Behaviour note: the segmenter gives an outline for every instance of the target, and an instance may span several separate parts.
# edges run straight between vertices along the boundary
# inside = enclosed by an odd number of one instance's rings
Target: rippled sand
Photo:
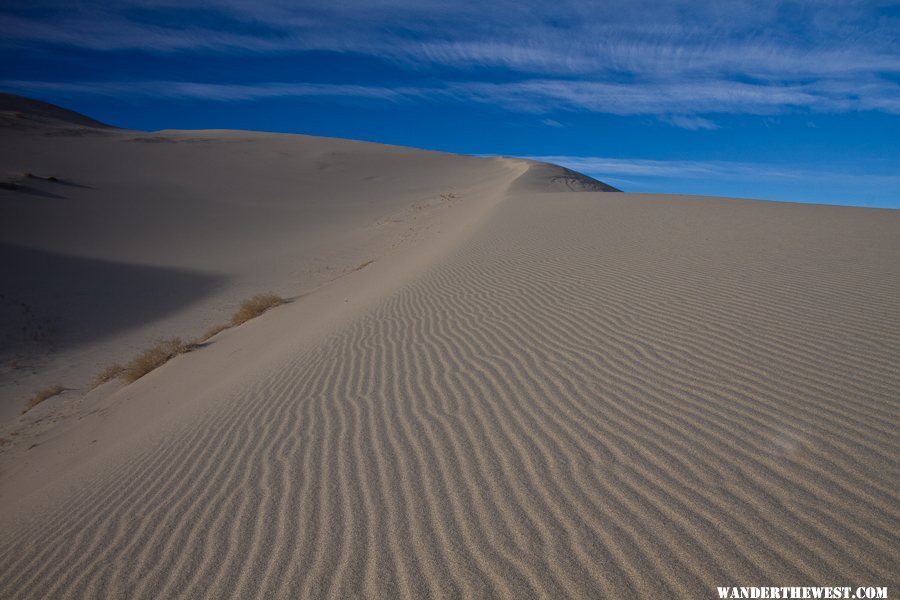
[[[167,434],[86,474],[0,534],[0,597],[201,598],[507,597],[712,598],[720,585],[884,585],[897,588],[900,546],[900,212],[692,197],[588,193],[507,195],[452,251],[300,352],[281,354]],[[291,312],[273,315],[284,336],[291,335]],[[176,378],[187,361],[160,375]]]

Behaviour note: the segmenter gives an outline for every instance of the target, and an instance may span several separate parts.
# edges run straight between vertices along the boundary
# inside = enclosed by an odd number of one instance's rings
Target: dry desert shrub
[[[210,328],[199,338],[186,342],[177,336],[160,342],[138,354],[126,365],[113,364],[97,376],[94,381],[94,388],[115,378],[120,377],[131,383],[164,364],[176,356],[193,350],[217,334],[230,327],[239,325],[262,314],[266,311],[285,302],[283,298],[272,293],[265,293],[256,295],[242,302],[236,313],[232,316],[230,325],[218,325]]]
[[[39,404],[50,398],[62,393],[66,389],[60,384],[56,384],[38,392],[27,402],[25,407],[20,414],[24,414]]]
[[[93,387],[97,387],[123,375],[125,368],[118,363],[114,363],[107,368],[95,377]]]
[[[238,309],[231,318],[231,326],[237,326],[249,320],[259,316],[268,310],[286,302],[283,298],[273,293],[266,293],[262,294],[258,294],[248,299],[243,301]]]
[[[205,333],[196,340],[196,343],[202,343],[206,342],[213,337],[219,333],[229,328],[229,325],[220,324],[209,328]]]
[[[130,384],[151,371],[161,366],[174,357],[194,349],[195,343],[191,342],[185,343],[177,336],[170,339],[160,342],[137,355],[125,366],[121,374]]]
[[[373,260],[369,260],[362,263],[353,269],[352,270],[351,272],[356,272],[361,270],[374,263],[374,258]]]

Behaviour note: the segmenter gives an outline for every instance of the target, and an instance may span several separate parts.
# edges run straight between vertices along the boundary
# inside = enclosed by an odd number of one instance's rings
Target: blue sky
[[[5,0],[0,11],[0,88],[67,106],[112,124],[139,129],[182,128],[237,128],[344,137],[455,152],[542,157],[581,170],[628,191],[690,193],[900,208],[900,3],[842,0],[795,2],[717,0],[524,1],[349,0],[319,3],[278,0],[65,0]]]

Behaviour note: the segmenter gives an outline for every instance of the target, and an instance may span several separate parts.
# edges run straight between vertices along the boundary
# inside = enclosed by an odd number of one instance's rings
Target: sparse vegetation
[[[259,316],[268,310],[286,302],[284,298],[270,292],[271,293],[258,294],[242,302],[238,309],[232,316],[229,324],[219,324],[211,327],[202,335],[194,341],[195,345],[203,343],[225,330],[234,327],[254,318]],[[364,263],[355,269],[356,271],[375,261],[369,261],[368,263]]]
[[[240,306],[231,319],[231,325],[236,326],[261,315],[268,310],[286,302],[283,298],[273,293],[265,293],[263,294],[258,294],[242,302]]]
[[[450,201],[456,198],[456,195],[451,192],[450,193],[442,194],[440,196],[443,201]]]
[[[118,363],[114,363],[107,368],[95,377],[93,387],[97,387],[123,375],[125,368]]]
[[[376,261],[372,260],[369,260],[362,263],[353,269],[351,272],[354,272],[359,271],[374,263]]]
[[[65,391],[65,387],[60,384],[55,384],[38,392],[27,402],[25,407],[20,414],[24,414],[39,404],[50,398],[58,395]]]
[[[197,343],[203,343],[207,341],[219,333],[229,328],[231,326],[223,324],[219,324],[209,328],[203,335],[198,338]]]
[[[201,337],[185,342],[179,336],[158,343],[137,355],[125,366],[114,363],[94,378],[94,388],[117,378],[122,378],[130,384],[164,364],[176,356],[193,350],[219,333],[231,327],[239,325],[262,314],[268,310],[285,302],[283,298],[273,293],[256,294],[242,303],[231,319],[230,324],[222,324],[211,327]],[[366,263],[357,268],[363,268],[370,263]]]
[[[148,373],[161,366],[176,356],[190,351],[197,346],[194,342],[183,342],[178,336],[173,338],[160,342],[137,355],[124,367],[121,376],[130,383],[139,379]]]

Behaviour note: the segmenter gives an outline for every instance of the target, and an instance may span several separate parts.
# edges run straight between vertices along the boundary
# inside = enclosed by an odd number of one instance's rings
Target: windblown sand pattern
[[[710,598],[718,585],[886,585],[896,590],[900,568],[900,212],[693,198],[584,193],[508,197],[466,246],[310,352],[287,362],[155,447],[86,483],[51,509],[2,534],[0,597],[199,598],[507,597]]]

